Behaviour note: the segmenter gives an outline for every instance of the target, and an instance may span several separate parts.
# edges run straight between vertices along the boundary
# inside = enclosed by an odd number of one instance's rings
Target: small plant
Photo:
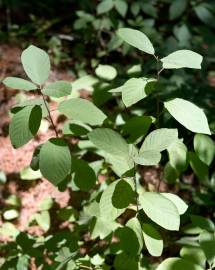
[[[124,110],[127,114],[126,118],[119,120],[107,110],[104,112],[88,100],[78,97],[71,97],[72,92],[78,89],[77,82],[58,81],[46,84],[50,71],[50,62],[49,57],[43,50],[31,45],[21,54],[21,59],[24,70],[30,81],[19,78],[11,77],[5,78],[3,82],[7,87],[38,93],[40,97],[16,105],[11,111],[13,115],[9,130],[10,140],[15,149],[21,147],[30,141],[37,134],[42,118],[48,118],[56,135],[35,149],[30,167],[36,171],[40,170],[41,174],[53,184],[61,189],[68,185],[74,190],[79,190],[88,193],[88,198],[82,201],[81,210],[72,220],[74,224],[73,234],[75,244],[69,245],[66,240],[59,245],[54,252],[48,251],[47,255],[55,261],[53,269],[105,269],[128,270],[146,269],[148,267],[146,249],[151,256],[157,257],[161,256],[165,245],[169,245],[170,231],[178,231],[180,227],[180,217],[187,211],[188,205],[177,195],[166,192],[160,192],[161,181],[158,181],[155,190],[145,190],[141,184],[139,172],[143,166],[153,166],[165,161],[164,176],[168,182],[176,182],[190,165],[199,179],[209,184],[208,167],[213,160],[215,152],[213,142],[209,136],[211,132],[204,111],[189,101],[176,97],[169,99],[161,99],[160,86],[160,74],[168,69],[179,69],[184,68],[201,69],[202,56],[190,50],[178,50],[162,58],[157,55],[152,44],[145,34],[139,31],[127,28],[122,28],[117,31],[118,37],[135,48],[152,56],[158,68],[156,77],[132,77],[123,84],[116,88],[108,89],[107,95],[113,94],[120,107],[123,102]],[[204,263],[199,263],[194,260],[185,258],[184,254],[193,251],[185,249],[180,253],[181,257],[164,259],[156,270],[166,270],[187,269],[200,270],[204,269],[206,260],[212,270],[215,264],[214,253],[212,259],[205,241],[215,244],[214,235],[211,229],[205,230],[205,226],[199,231],[200,237],[196,241],[196,247],[203,253]],[[59,102],[57,111],[68,118],[62,130],[58,130],[53,121],[47,98],[57,98]],[[100,83],[106,85],[117,77],[116,69],[108,65],[99,65],[96,69],[96,74],[100,79]],[[156,112],[154,116],[144,113],[136,112],[131,108],[144,99],[151,99],[152,111]],[[92,241],[89,253],[83,257],[79,251],[83,245],[82,236],[86,230],[90,230],[90,237]],[[181,135],[185,132],[189,132],[189,136],[194,138],[194,151],[189,151]],[[179,122],[179,129],[163,125],[161,118],[165,114],[169,120],[171,116],[175,127]],[[77,149],[69,144],[69,136],[75,136],[80,139]],[[105,240],[101,252],[96,246],[100,239]],[[98,180],[99,174],[104,174],[107,180],[101,184]],[[192,220],[196,225],[200,223],[197,217]],[[47,213],[46,208],[42,213]]]

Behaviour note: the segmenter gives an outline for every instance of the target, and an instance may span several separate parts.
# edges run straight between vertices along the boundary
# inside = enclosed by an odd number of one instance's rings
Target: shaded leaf
[[[41,151],[40,149],[39,164],[40,170],[43,176],[46,178],[55,185],[57,185],[66,178],[66,176],[70,173],[71,169],[71,163],[72,165],[70,150],[68,146],[63,139],[53,138],[48,141],[44,144],[42,146]]]
[[[183,14],[186,9],[187,5],[187,0],[175,0],[171,3],[169,11],[170,19],[173,20],[179,17]]]
[[[157,257],[161,255],[163,250],[163,241],[160,234],[152,225],[145,223],[143,224],[142,225],[143,235],[145,244],[147,249],[152,256],[156,256]]]
[[[131,203],[134,198],[134,193],[130,184],[124,180],[121,180],[116,184],[115,189],[113,193],[112,200],[112,202],[113,206],[119,209],[121,209],[125,208]]]
[[[83,191],[88,191],[92,188],[93,188],[96,182],[96,176],[94,170],[90,167],[86,161],[73,158],[72,161],[72,170],[74,173],[74,177],[73,179],[77,187],[78,187]]]
[[[13,117],[9,128],[9,133],[12,145],[15,147],[13,148],[18,148],[22,146],[32,139],[36,134],[40,126],[41,121],[42,117],[42,111],[40,106],[27,106],[18,111]]]
[[[191,152],[189,152],[188,155],[188,157],[190,165],[200,181],[203,182],[207,181],[209,178],[209,173],[207,165],[201,161],[195,153]]]
[[[128,9],[128,5],[126,1],[120,0],[116,0],[114,4],[115,4],[115,7],[118,13],[123,17],[125,17],[126,14]]]
[[[168,258],[161,263],[156,270],[179,270],[183,269],[196,270],[203,270],[203,268],[202,267],[198,265],[188,261],[184,259],[178,258]]]
[[[194,148],[196,153],[201,161],[209,166],[213,160],[215,155],[215,146],[213,141],[209,136],[202,134],[196,134],[194,137]]]
[[[97,9],[97,14],[99,15],[105,13],[109,11],[113,8],[114,4],[113,0],[103,0],[98,4]]]

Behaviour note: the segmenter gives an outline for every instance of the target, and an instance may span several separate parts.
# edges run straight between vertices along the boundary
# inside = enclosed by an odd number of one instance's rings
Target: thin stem
[[[55,125],[52,117],[48,106],[46,102],[45,97],[41,91],[40,92],[41,93],[44,103],[44,104],[48,112],[49,118],[51,122],[51,123],[56,135],[56,137],[59,137],[58,132]],[[39,89],[41,90],[41,88]]]
[[[92,267],[87,266],[83,265],[79,265],[79,267],[81,267],[83,269],[88,269],[92,270]]]
[[[156,108],[157,124],[157,128],[159,128],[159,119],[161,114],[160,111],[160,97],[157,93],[156,98]],[[159,67],[159,57],[154,55],[155,58],[157,63],[157,81],[159,81],[160,77],[160,73],[164,70],[163,66],[160,70]],[[160,190],[161,181],[161,177],[159,175],[158,185],[157,183],[156,191],[159,192]]]
[[[156,108],[157,124],[157,128],[159,128],[159,124],[160,108],[160,98],[158,94],[156,96]],[[159,81],[160,77],[160,72],[161,74],[162,70],[163,69],[159,70],[159,57],[154,55],[154,56],[156,60],[157,66],[157,81]]]
[[[136,175],[137,167],[135,163],[134,164],[134,174],[133,178],[135,191],[136,206],[137,215],[139,211],[139,206],[138,195],[137,188]]]

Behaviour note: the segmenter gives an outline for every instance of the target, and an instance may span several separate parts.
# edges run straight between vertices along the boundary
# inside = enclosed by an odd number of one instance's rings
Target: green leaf
[[[119,227],[119,223],[118,225],[115,221],[113,221],[108,218],[99,217],[97,218],[96,218],[92,228],[91,231],[91,235],[92,239],[97,239],[95,238],[100,237],[100,239],[104,239],[106,237],[114,231]]]
[[[178,258],[168,258],[161,263],[156,270],[180,270],[184,269],[189,270],[203,270],[203,268],[202,267],[198,265],[188,261],[184,259]]]
[[[99,64],[97,68],[95,70],[96,75],[101,78],[106,80],[109,81],[113,80],[117,75],[117,71],[114,67],[109,65],[105,65]]]
[[[22,146],[32,139],[36,134],[40,126],[41,121],[42,117],[42,112],[41,107],[36,105],[37,106],[29,106],[25,107],[20,110],[14,115],[10,124],[9,131],[11,142],[14,148],[18,148]]]
[[[140,222],[137,217],[132,217],[134,218],[129,219],[127,223],[126,222],[126,227],[131,229],[135,234],[138,241],[138,245],[139,249],[138,248],[137,252],[133,252],[133,254],[136,253],[140,253],[142,251],[143,245],[143,235],[141,226]]]
[[[161,59],[161,61],[163,64],[163,68],[168,69],[189,68],[200,69],[201,69],[202,57],[201,55],[197,53],[190,50],[178,50]]]
[[[176,98],[167,102],[164,102],[164,106],[173,117],[181,124],[190,131],[198,133],[208,134],[210,135],[211,133],[209,128],[207,119],[202,109],[201,109],[192,103],[186,100],[180,98]]]
[[[215,226],[213,222],[209,219],[202,216],[192,215],[191,216],[191,220],[193,225],[202,229],[203,230],[211,231],[211,232],[215,231]]]
[[[100,199],[99,205],[100,209],[100,216],[104,219],[109,219],[107,220],[112,221],[114,220],[123,213],[125,209],[121,209],[117,208],[113,205],[113,196],[116,186],[119,182],[120,180],[116,181],[115,181],[112,183],[104,190]]]
[[[21,78],[13,77],[8,77],[6,78],[2,81],[5,86],[15,89],[28,91],[32,90],[36,90],[37,88],[37,86],[33,84],[34,83],[28,81]]]
[[[120,228],[116,231],[116,235],[120,242],[120,249],[121,249],[127,253],[134,256],[140,253],[143,246],[143,241],[141,236],[141,244],[139,241],[138,237],[136,233],[132,228],[125,226],[121,228]],[[141,225],[140,228],[141,230]],[[142,235],[142,232],[141,233]]]
[[[103,0],[98,4],[97,9],[97,14],[99,15],[105,13],[109,11],[113,8],[114,4],[113,0]]]
[[[144,153],[144,151],[154,151],[161,152],[165,150],[174,142],[178,139],[178,130],[176,129],[172,129],[163,128],[152,131],[147,137],[146,137],[140,149],[140,153]]]
[[[25,101],[21,103],[19,103],[13,107],[12,106],[11,112],[14,113],[15,113],[20,110],[20,108],[26,107],[29,106],[33,106],[37,105],[41,107],[42,111],[42,116],[44,117],[48,116],[48,112],[43,100],[44,99],[36,98],[32,98],[34,99],[30,99]],[[48,106],[48,104],[46,101],[46,105]]]
[[[163,177],[165,181],[166,179],[167,183],[171,184],[175,184],[175,183],[179,176],[178,173],[174,167],[171,167],[173,166],[169,163],[171,162],[167,162],[164,168],[164,177]]]
[[[105,154],[104,156],[107,162],[111,164],[112,166],[113,171],[120,177],[130,170],[134,167],[134,158],[137,154],[137,150],[131,144],[126,155],[121,156],[117,155]]]
[[[92,125],[101,125],[107,117],[106,116],[102,111],[97,108],[94,104],[87,100],[79,98],[74,98],[72,99],[66,100],[59,104],[58,109],[58,110],[69,118],[71,118],[75,120],[78,120],[84,123]]]
[[[138,270],[138,263],[137,258],[133,256],[126,253],[121,253],[116,255],[114,262],[114,268],[118,270]]]
[[[161,195],[162,195],[171,201],[172,201],[172,202],[176,207],[178,211],[179,215],[183,215],[187,210],[188,209],[188,205],[178,196],[174,194],[170,193],[161,193]]]
[[[200,245],[203,250],[209,264],[211,265],[215,264],[215,234],[210,232],[204,231],[199,235],[199,239]]]
[[[41,211],[43,211],[51,209],[54,203],[53,199],[50,197],[45,198],[40,204],[39,207],[40,212]]]
[[[139,197],[139,198],[141,206],[143,210],[150,219],[162,227],[168,230],[178,231],[179,229],[180,221],[180,217],[177,209],[175,205],[168,199],[162,195],[158,193],[152,192],[146,192]]]
[[[88,134],[88,136],[90,140],[95,146],[104,151],[112,155],[120,156],[124,156],[128,154],[129,148],[127,143],[123,137],[119,134],[113,130],[108,128],[97,128]]]
[[[122,136],[116,132],[108,128],[97,128],[88,134],[90,141],[98,148],[106,152],[103,155],[107,161],[108,162],[112,164],[113,168],[113,169],[117,175],[121,176],[126,172],[134,167],[134,157],[137,153],[137,152],[136,148],[131,145],[129,146]]]
[[[190,165],[200,181],[203,182],[204,182],[208,181],[209,177],[209,173],[207,165],[201,161],[195,153],[191,152],[189,152],[188,155],[188,157]]]
[[[194,137],[194,148],[196,153],[201,161],[209,166],[213,160],[215,155],[215,147],[214,142],[209,136],[202,134],[196,134]]]
[[[109,92],[114,93],[122,92],[122,100],[126,107],[128,107],[134,104],[143,99],[149,94],[153,91],[156,81],[155,79],[141,78],[132,78],[127,81],[121,86],[117,88],[109,90]]]
[[[63,139],[53,138],[48,141],[44,144],[42,146],[41,151],[40,149],[39,165],[42,175],[55,185],[57,185],[66,178],[66,176],[70,173],[71,169],[71,156],[69,147],[65,142]]]
[[[115,7],[118,13],[123,17],[125,17],[126,14],[128,9],[128,5],[126,1],[120,0],[115,0]]]
[[[50,227],[50,215],[48,211],[43,211],[40,213],[36,213],[34,217],[34,218],[38,224],[44,231],[48,231]]]
[[[131,203],[134,198],[134,193],[130,184],[124,180],[120,180],[116,185],[114,190],[112,198],[112,202],[113,206],[119,209],[121,209],[125,208]]]
[[[86,76],[80,77],[80,78],[76,80],[71,83],[72,87],[72,88],[73,91],[77,91],[83,89],[92,90],[92,86],[94,86],[98,81],[99,80],[95,77],[91,75],[84,75]]]
[[[21,255],[18,259],[17,263],[16,270],[28,270],[29,262],[29,256],[27,255]]]
[[[176,170],[180,172],[184,171],[186,169],[187,165],[187,148],[185,144],[180,140],[176,140],[178,141],[173,142],[167,149],[169,156],[169,161],[171,166]]]
[[[66,135],[82,136],[85,135],[91,131],[92,131],[91,127],[85,124],[80,121],[76,120],[70,120],[65,123],[63,127],[63,134]]]
[[[45,95],[58,98],[66,96],[71,94],[72,87],[70,82],[64,81],[56,81],[46,86],[42,89],[42,93]]]
[[[152,256],[156,256],[157,257],[161,256],[163,249],[163,241],[160,234],[152,225],[145,223],[143,224],[142,225],[143,235],[145,244],[147,249]]]
[[[142,136],[144,136],[147,134],[152,122],[152,117],[148,116],[135,116],[127,120],[126,122],[122,127],[123,134],[126,135],[127,138],[128,136],[127,140],[129,143],[133,143],[139,138]]]
[[[151,166],[156,165],[160,162],[161,158],[161,153],[156,151],[146,151],[139,153],[134,159],[135,163],[146,166]]]
[[[93,256],[90,261],[91,261],[91,262],[94,266],[98,266],[103,264],[105,260],[106,259],[102,258],[99,254],[97,254]]]
[[[180,256],[184,259],[191,262],[201,266],[202,267],[204,267],[205,266],[206,258],[204,254],[204,253],[200,247],[184,246],[180,251]]]
[[[122,90],[122,100],[126,107],[130,107],[132,105],[136,103],[142,99],[144,99],[147,95],[145,91],[145,89],[147,82],[140,78],[131,78],[123,85]]]
[[[33,170],[29,167],[27,167],[23,169],[20,172],[20,178],[23,180],[31,180],[40,179],[42,176],[39,170]]]
[[[15,209],[10,209],[6,210],[3,214],[4,219],[7,220],[11,220],[15,219],[19,216],[19,212]]]
[[[172,1],[172,2],[170,6],[169,12],[170,18],[170,20],[172,20],[176,19],[182,15],[186,9],[187,5],[187,0],[176,0]]]
[[[145,34],[137,30],[132,29],[128,28],[120,28],[117,32],[118,36],[124,40],[125,42],[138,49],[152,55],[155,53],[153,46],[151,42]]]
[[[88,191],[92,188],[93,188],[96,182],[96,176],[94,170],[90,167],[86,161],[82,160],[74,159],[73,157],[72,162],[72,170],[74,173],[74,178],[73,178],[76,185],[80,190],[84,191]]]
[[[12,223],[7,222],[3,223],[0,227],[0,234],[4,236],[9,236],[13,238],[14,238],[19,234],[19,230],[17,229],[16,228]]]
[[[194,8],[194,9],[197,16],[202,22],[211,27],[215,28],[214,18],[215,20],[215,18],[212,12],[208,9],[206,5],[202,4],[199,5]]]
[[[161,156],[160,152],[168,148],[172,143],[178,139],[178,133],[177,129],[171,129],[161,128],[163,129],[158,129],[151,132],[145,139],[141,147],[138,155],[134,159],[137,164],[146,165],[144,166],[156,165],[158,164],[161,158]]]
[[[21,59],[22,64],[25,71],[28,77],[35,83],[39,85],[43,84],[47,79],[48,79],[50,71],[50,62],[48,54],[44,51],[36,46],[30,45],[29,47],[22,52]]]

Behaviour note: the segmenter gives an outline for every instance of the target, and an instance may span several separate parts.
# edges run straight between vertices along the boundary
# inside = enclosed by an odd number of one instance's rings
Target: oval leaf
[[[122,136],[116,132],[108,128],[97,128],[88,134],[90,140],[95,146],[104,151],[112,155],[123,156],[128,155],[129,149],[128,145]]]
[[[209,166],[213,160],[215,155],[215,147],[214,142],[209,136],[202,134],[196,134],[194,138],[194,147],[195,151],[198,156],[200,160]]]
[[[41,170],[42,175],[55,185],[59,184],[60,182],[64,180],[71,170],[71,162],[72,164],[70,150],[68,146],[63,139],[53,138],[46,142],[42,147],[40,151],[39,162],[40,172]]]
[[[172,143],[178,139],[178,130],[176,129],[172,129],[163,128],[152,131],[147,137],[146,137],[140,149],[140,153],[142,153],[145,151],[155,151],[160,152],[166,150]]]
[[[193,132],[199,133],[208,134],[210,135],[211,133],[209,128],[207,119],[202,109],[201,109],[192,103],[186,100],[180,98],[176,98],[174,99],[164,103],[165,108],[166,108],[171,115],[181,124],[189,130]]]
[[[201,69],[201,65],[203,57],[201,55],[190,50],[178,50],[161,59],[161,61],[163,64],[163,68],[168,69],[189,68],[200,69]]]
[[[147,249],[152,256],[159,256],[162,254],[163,248],[163,241],[160,234],[152,225],[144,223],[142,226],[144,241]]]
[[[42,89],[42,93],[48,96],[59,98],[65,96],[70,95],[71,93],[72,87],[70,82],[64,81],[57,81],[48,85]]]
[[[204,269],[200,266],[196,264],[190,262],[186,260],[179,258],[168,258],[161,263],[156,270],[180,270],[184,269],[188,270],[202,270]]]
[[[37,86],[33,84],[34,83],[28,81],[21,78],[13,77],[8,77],[3,80],[3,84],[8,87],[15,89],[28,91],[32,90],[36,90],[37,88]]]
[[[78,120],[84,123],[92,125],[101,125],[104,121],[106,119],[106,115],[94,105],[94,104],[87,100],[79,98],[74,98],[72,99],[66,100],[59,104],[58,109],[58,110],[69,118],[71,118],[75,120]]]
[[[159,193],[151,192],[145,192],[144,194],[140,196],[140,203],[142,207],[143,210],[150,219],[162,227],[168,230],[179,230],[180,221],[180,217],[177,209],[175,205],[171,201],[160,194]]]
[[[180,215],[184,214],[187,210],[188,206],[181,198],[174,194],[170,193],[161,193],[162,195],[174,203],[177,208]]]
[[[132,29],[128,28],[120,28],[117,32],[118,36],[121,38],[130,45],[135,47],[136,48],[149,54],[151,54],[153,55],[155,51],[151,42],[145,34],[137,30]]]
[[[115,189],[113,193],[112,200],[112,204],[113,202],[114,207],[121,209],[125,208],[131,203],[133,198],[134,198],[134,193],[130,184],[124,180],[121,180],[116,184]]]
[[[97,76],[101,78],[109,81],[114,79],[117,75],[117,73],[116,69],[112,66],[108,65],[104,65],[100,64],[96,69],[95,72]]]
[[[39,85],[43,84],[48,78],[49,77],[50,69],[50,62],[48,54],[44,51],[36,46],[31,45],[26,49],[24,50],[21,56],[21,61],[24,69],[28,77],[35,83]]]
[[[9,131],[11,142],[14,148],[17,148],[22,146],[32,139],[36,134],[40,126],[41,121],[42,117],[42,111],[40,106],[26,106],[20,110],[14,115],[10,124]]]

